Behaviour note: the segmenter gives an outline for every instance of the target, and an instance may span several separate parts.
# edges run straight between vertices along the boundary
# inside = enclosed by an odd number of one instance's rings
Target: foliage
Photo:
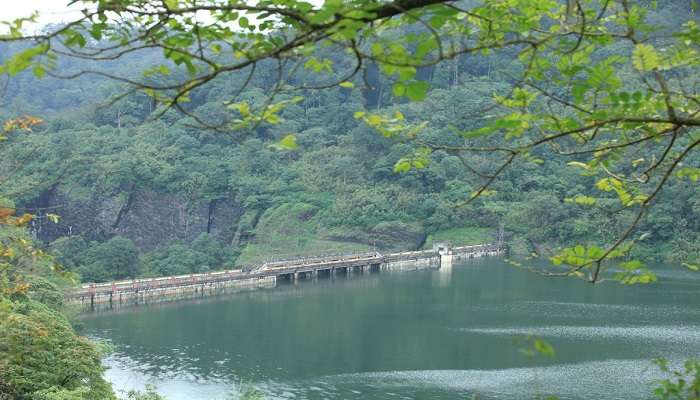
[[[67,395],[70,391],[72,398],[94,399],[95,398],[111,398],[111,386],[103,380],[100,354],[89,340],[77,336],[63,315],[34,300],[28,299],[13,300],[5,298],[0,303],[2,327],[0,331],[0,379],[9,386],[10,395],[21,398],[36,393],[37,398],[62,398],[57,394]]]
[[[555,358],[555,351],[553,346],[547,342],[537,337],[526,335],[528,336],[518,337],[515,339],[515,343],[523,347],[519,348],[520,353],[530,359],[540,356],[551,359]]]
[[[5,202],[6,209],[0,220],[0,399],[28,399],[65,400],[110,399],[114,398],[111,387],[103,378],[103,368],[101,364],[101,352],[94,343],[83,337],[78,336],[62,312],[63,307],[63,294],[60,287],[71,283],[72,276],[62,271],[61,267],[48,255],[37,247],[25,232],[25,225],[34,217],[28,213],[16,218],[14,205]],[[5,130],[27,129],[22,123],[5,123]]]
[[[141,262],[146,275],[155,276],[176,275],[205,272],[226,266],[230,267],[232,263],[232,256],[228,250],[219,242],[211,236],[206,234],[202,234],[189,245],[182,243],[172,243],[168,246],[162,249],[147,253],[142,257]]]
[[[368,243],[354,243],[337,240],[324,232],[323,226],[320,222],[323,216],[318,214],[319,210],[316,206],[306,203],[286,203],[277,207],[271,208],[261,215],[254,231],[255,236],[245,247],[236,261],[237,265],[247,265],[262,262],[272,257],[283,258],[310,256],[326,253],[342,253],[367,251],[369,247]]]
[[[666,400],[676,399],[681,400],[695,400],[700,399],[700,361],[696,360],[689,360],[685,361],[681,369],[675,370],[669,365],[668,361],[659,358],[655,363],[661,371],[671,376],[670,378],[662,380],[654,392],[659,399]]]
[[[126,238],[115,236],[107,241],[90,248],[84,257],[89,261],[82,270],[85,281],[92,281],[96,278],[105,280],[135,277],[139,274],[138,251],[136,247],[132,241]]]
[[[241,196],[241,202],[261,208],[285,203],[293,193],[339,192],[326,223],[366,228],[388,220],[429,220],[440,207],[475,205],[479,197],[493,212],[480,219],[494,227],[497,219],[509,220],[533,242],[554,241],[567,246],[561,254],[575,250],[572,243],[603,249],[582,264],[569,264],[570,257],[558,257],[567,274],[597,281],[606,269],[621,268],[619,249],[630,250],[646,230],[659,231],[652,240],[669,243],[685,236],[662,233],[653,206],[664,201],[674,184],[697,181],[698,112],[697,103],[698,30],[696,21],[686,19],[687,2],[677,1],[651,6],[626,0],[559,3],[554,0],[466,2],[427,0],[380,3],[361,1],[313,4],[302,1],[227,2],[169,1],[159,3],[86,0],[84,14],[73,22],[27,37],[21,28],[32,19],[13,21],[1,40],[9,46],[0,71],[21,81],[30,69],[35,77],[67,77],[88,86],[105,77],[116,83],[101,90],[113,99],[108,108],[86,118],[101,129],[83,128],[76,142],[62,144],[71,158],[100,153],[96,169],[79,171],[81,163],[70,163],[62,184],[113,193],[130,184],[181,194],[191,201]],[[443,193],[452,181],[467,182],[460,198],[422,206],[421,194]],[[47,154],[49,159],[33,168],[35,181],[48,186],[57,165],[68,165]],[[144,138],[140,134],[163,129],[152,121],[159,118],[176,123],[174,129]],[[417,204],[403,203],[393,191],[408,188]],[[358,121],[395,142],[370,139]],[[241,153],[218,150],[235,142],[248,142]],[[530,222],[533,212],[539,225],[557,224],[550,235]],[[361,151],[377,148],[377,162],[370,163]],[[429,231],[465,224],[435,219],[446,226],[427,226]],[[266,149],[251,150],[256,138],[272,144]],[[496,210],[491,199],[517,205]],[[223,134],[211,138],[191,126]],[[518,196],[524,186],[536,196]],[[690,207],[684,203],[680,214],[686,217]],[[118,128],[110,136],[105,123]],[[698,232],[690,222],[684,231]],[[342,177],[340,186],[329,177]],[[197,22],[210,17],[210,25]]]
[[[0,74],[9,76],[10,109],[53,115],[44,135],[7,135],[39,123],[30,117],[11,120],[4,125],[2,168],[19,176],[3,180],[0,223],[17,228],[39,220],[17,210],[58,189],[88,198],[119,197],[139,189],[179,195],[191,205],[231,198],[244,207],[252,233],[275,232],[263,216],[283,209],[292,214],[301,203],[314,210],[313,223],[281,227],[299,229],[302,241],[314,241],[323,229],[370,232],[380,225],[421,222],[428,234],[466,225],[495,226],[503,220],[513,234],[536,250],[543,243],[564,246],[551,257],[561,268],[552,274],[579,276],[593,283],[609,277],[628,284],[653,282],[656,278],[643,263],[629,257],[652,246],[685,261],[694,270],[699,256],[698,149],[700,145],[697,92],[700,31],[684,0],[670,2],[515,0],[453,2],[436,0],[328,1],[318,4],[295,0],[264,0],[260,2],[84,0],[85,11],[74,21],[27,36],[22,28],[37,16],[8,22],[3,41]],[[127,238],[109,235],[75,244],[86,253],[73,256],[66,243],[60,255],[87,278],[97,280],[186,271],[226,260],[225,251],[205,239],[201,244],[172,244],[142,258],[148,266],[141,269],[135,246]],[[47,306],[35,307],[26,273],[36,266],[28,259],[43,259],[41,267],[58,268],[26,238],[12,231],[1,247],[0,280],[4,305],[19,321],[57,324],[58,315]],[[59,307],[46,282],[35,282],[34,296]],[[668,382],[660,394],[669,396],[681,391],[680,380]],[[36,79],[49,76],[75,80],[75,88],[53,80],[37,83]],[[99,109],[82,107],[104,97],[111,100]],[[535,341],[534,350],[547,353],[547,347]],[[242,240],[235,245],[256,245]]]
[[[552,359],[556,359],[556,354],[553,346],[543,339],[530,335],[528,335],[514,338],[514,344],[522,346],[517,350],[531,361],[533,361],[537,358]],[[541,398],[544,400],[558,400],[559,398],[555,396],[551,396],[538,395],[537,398]],[[538,385],[537,380],[538,378],[536,374],[535,374],[534,378],[536,382],[533,384]]]
[[[50,247],[51,253],[55,256],[57,261],[70,271],[79,274],[82,280],[86,282],[100,282],[110,280],[116,280],[135,277],[141,274],[141,270],[139,262],[139,251],[131,240],[127,238],[116,236],[102,243],[96,242],[89,243],[79,236],[73,237],[63,237],[51,243]]]
[[[144,392],[134,391],[133,390],[128,392],[126,398],[128,400],[166,400],[163,396],[159,395],[157,391],[155,386],[151,385],[146,385]]]

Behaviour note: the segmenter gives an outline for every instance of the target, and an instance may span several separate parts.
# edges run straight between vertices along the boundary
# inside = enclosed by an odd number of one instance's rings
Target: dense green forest
[[[459,145],[463,140],[457,133],[480,126],[484,109],[496,94],[506,95],[517,67],[510,52],[483,56],[463,56],[417,72],[432,88],[423,102],[409,103],[392,95],[391,82],[370,64],[366,78],[372,86],[338,87],[321,90],[292,90],[278,95],[278,101],[304,97],[280,112],[281,122],[242,132],[208,129],[175,109],[154,120],[155,103],[148,95],[134,93],[119,99],[125,86],[100,77],[84,77],[76,80],[38,79],[30,73],[19,74],[5,85],[1,118],[22,114],[40,115],[46,122],[32,134],[14,135],[4,146],[0,169],[14,172],[12,183],[3,185],[0,195],[39,215],[32,228],[64,265],[89,281],[196,272],[298,254],[424,247],[437,238],[463,243],[491,242],[499,225],[504,226],[513,253],[550,255],[561,245],[610,241],[630,215],[569,204],[576,195],[593,195],[592,180],[567,165],[573,158],[555,157],[547,151],[532,154],[542,162],[518,161],[493,184],[494,194],[465,206],[461,205],[483,181],[469,170],[490,170],[498,161],[492,154],[466,156],[443,150],[432,151],[427,167],[398,173],[394,165],[417,147],[415,142],[385,138],[352,115],[359,111],[392,113],[400,109],[406,118],[428,121],[418,139],[437,143]],[[649,259],[684,261],[700,255],[700,196],[698,186],[687,180],[669,182],[660,202],[640,225],[645,238],[634,249]],[[194,91],[185,108],[214,125],[234,112],[225,105],[248,76],[243,73],[218,78]],[[260,107],[276,82],[274,61],[261,64],[238,99]],[[162,61],[159,53],[154,51],[108,63],[109,72],[128,77]],[[683,4],[671,4],[652,15],[652,21],[681,21]],[[286,84],[320,81],[314,69],[301,70]],[[87,61],[67,60],[59,65],[67,73],[88,68]],[[289,134],[295,134],[298,147],[284,150],[275,144]],[[352,62],[342,55],[327,54],[335,66]],[[3,44],[0,54],[12,54],[23,44]],[[63,217],[56,226],[41,215],[52,212]],[[683,78],[697,83],[697,74]]]
[[[569,267],[560,274],[598,282],[607,259],[637,257],[646,261],[688,262],[692,270],[700,257],[700,175],[697,133],[700,31],[692,1],[561,1],[329,1],[317,6],[301,1],[265,0],[254,6],[244,2],[213,6],[217,22],[208,25],[188,17],[197,1],[99,1],[76,25],[45,26],[43,34],[24,37],[20,20],[0,36],[0,230],[0,399],[113,399],[99,360],[106,350],[75,333],[63,301],[63,290],[73,284],[139,277],[192,273],[262,262],[267,258],[333,252],[426,248],[443,239],[459,243],[489,243],[502,226],[512,254],[546,256]],[[625,284],[651,280],[629,280],[645,268],[629,261],[617,277]],[[662,398],[684,398],[670,380],[656,393]],[[697,362],[686,368],[698,386]],[[128,20],[127,29],[109,18]],[[97,57],[101,71],[92,71]]]

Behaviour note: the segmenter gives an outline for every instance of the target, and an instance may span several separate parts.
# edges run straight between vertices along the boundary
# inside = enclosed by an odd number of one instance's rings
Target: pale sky
[[[37,26],[41,26],[47,23],[56,22],[61,22],[71,20],[81,16],[79,10],[83,7],[79,4],[68,8],[67,5],[70,0],[0,0],[0,21],[6,21],[31,15],[33,11],[38,11],[40,15]],[[0,32],[4,29],[0,27]]]
[[[81,10],[86,7],[81,1],[68,8],[67,5],[72,0],[0,0],[0,21],[11,21],[18,18],[30,16],[35,11],[39,11],[39,18],[37,24],[25,25],[25,29],[26,33],[30,33],[48,23],[55,23],[71,21],[81,17]],[[313,4],[320,4],[323,0],[309,0]],[[0,34],[6,32],[6,28],[0,24]]]

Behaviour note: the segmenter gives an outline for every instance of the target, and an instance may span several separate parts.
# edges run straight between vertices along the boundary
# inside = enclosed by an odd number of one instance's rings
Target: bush
[[[78,336],[63,315],[38,301],[27,297],[16,300],[0,299],[0,380],[4,394],[11,399],[114,399],[111,387],[102,376],[104,369],[101,364],[100,353],[95,345],[85,338]]]

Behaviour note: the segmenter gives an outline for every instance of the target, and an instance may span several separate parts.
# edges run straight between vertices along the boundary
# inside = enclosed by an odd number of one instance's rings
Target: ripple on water
[[[543,367],[502,369],[496,370],[439,370],[393,371],[335,375],[313,380],[315,387],[321,386],[328,390],[327,394],[340,395],[344,398],[383,398],[389,395],[405,395],[413,390],[417,392],[429,388],[468,395],[477,394],[486,399],[520,399],[540,395],[556,394],[560,399],[598,399],[619,400],[652,398],[651,394],[653,382],[664,377],[652,367],[649,358],[637,360],[610,360]],[[302,387],[310,382],[299,382],[295,391],[299,398],[307,398]],[[352,396],[359,386],[372,389],[363,391],[362,396]],[[292,391],[287,387],[286,392]]]
[[[551,337],[582,340],[589,339],[621,339],[625,341],[642,341],[671,343],[680,346],[695,345],[696,349],[688,348],[689,353],[700,348],[700,326],[617,326],[613,327],[607,326],[562,326],[527,326],[491,328],[459,328],[458,331],[463,332],[490,335],[514,337],[512,336],[532,335],[544,337]]]
[[[430,398],[448,399],[477,394],[483,399],[511,400],[555,394],[562,400],[591,400],[604,398],[608,400],[650,399],[654,382],[665,377],[653,367],[649,359],[610,360],[540,367],[487,370],[432,370],[390,371],[342,374],[291,382],[273,381],[256,382],[256,386],[270,399],[320,399],[337,398],[348,399],[421,398],[420,392],[432,391]],[[229,382],[199,382],[192,386],[193,381],[179,377],[163,377],[155,382],[169,399],[180,400],[195,398],[222,399],[235,392],[237,387]],[[111,382],[132,387],[142,387],[146,382],[143,375],[109,376]],[[681,361],[673,360],[671,365],[678,365]]]
[[[574,302],[540,301],[520,301],[515,303],[507,304],[481,305],[473,307],[477,310],[488,312],[501,312],[505,311],[510,313],[531,315],[535,313],[549,317],[564,318],[568,320],[578,320],[586,318],[613,318],[618,321],[635,321],[686,320],[690,315],[695,320],[700,320],[700,309],[692,310],[685,306],[673,305],[640,305],[618,304],[605,304]]]

